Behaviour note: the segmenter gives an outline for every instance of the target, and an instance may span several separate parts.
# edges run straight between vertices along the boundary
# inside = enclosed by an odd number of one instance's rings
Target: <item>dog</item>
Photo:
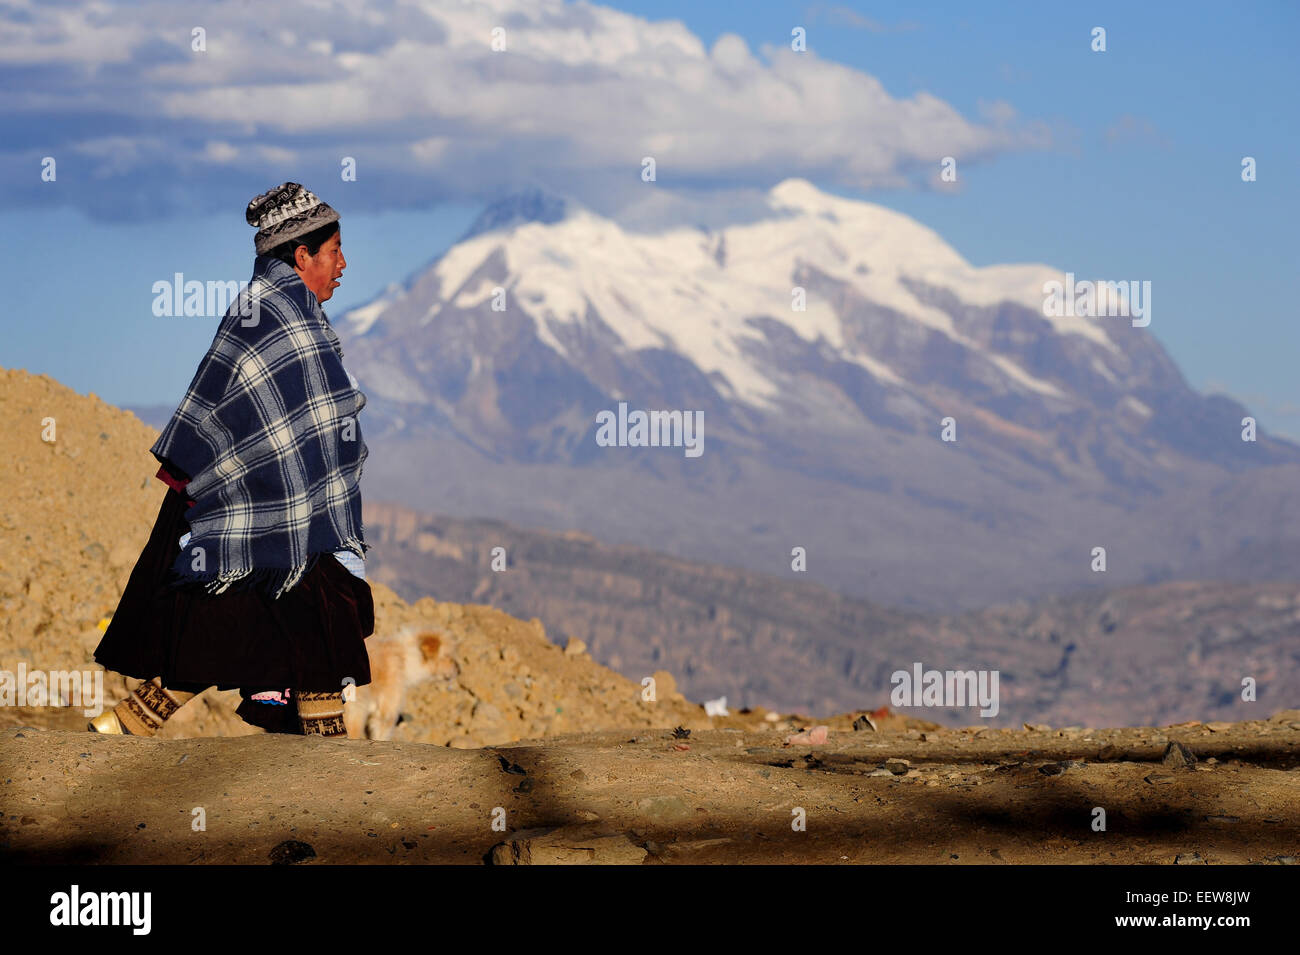
[[[344,720],[348,737],[355,739],[390,740],[400,719],[408,690],[415,685],[434,679],[450,680],[459,674],[459,666],[446,654],[444,638],[424,625],[415,624],[403,627],[391,633],[366,640],[371,670],[372,683],[345,692]]]

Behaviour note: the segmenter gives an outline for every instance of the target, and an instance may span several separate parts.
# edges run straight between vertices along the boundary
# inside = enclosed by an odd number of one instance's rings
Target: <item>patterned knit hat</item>
[[[337,212],[300,184],[292,182],[286,182],[255,198],[248,205],[245,218],[249,224],[259,229],[255,236],[255,251],[260,255],[286,242],[340,219]]]

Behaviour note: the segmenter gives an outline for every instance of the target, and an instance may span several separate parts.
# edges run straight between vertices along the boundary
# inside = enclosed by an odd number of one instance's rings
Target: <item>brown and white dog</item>
[[[371,683],[345,695],[344,719],[349,739],[389,740],[398,722],[408,690],[419,683],[435,679],[449,680],[459,674],[459,668],[447,653],[444,638],[424,625],[404,626],[389,634],[373,636],[366,641],[371,669]]]

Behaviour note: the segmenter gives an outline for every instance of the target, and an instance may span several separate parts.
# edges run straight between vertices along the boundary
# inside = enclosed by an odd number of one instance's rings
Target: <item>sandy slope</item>
[[[8,421],[7,468],[0,472],[0,671],[98,670],[90,658],[102,634],[100,622],[113,612],[167,489],[153,477],[158,464],[147,451],[158,433],[133,416],[92,396],[82,396],[46,376],[0,368],[0,420]],[[409,605],[381,583],[372,583],[376,609],[376,638],[390,635],[407,623],[417,623],[440,636],[452,674],[448,679],[424,681],[405,695],[394,738],[467,748],[566,731],[657,725],[711,726],[699,705],[686,702],[667,672],[655,672],[658,713],[651,718],[641,698],[641,685],[601,666],[575,646],[569,653],[549,641],[539,623],[522,621],[486,606],[449,604],[426,598]],[[234,716],[238,693],[210,691],[186,706],[162,731],[165,738],[262,733]],[[25,724],[57,729],[84,729],[86,720],[77,709],[0,706],[0,726]],[[120,675],[105,674],[105,706],[113,706],[129,686]],[[762,720],[758,711],[734,726]]]

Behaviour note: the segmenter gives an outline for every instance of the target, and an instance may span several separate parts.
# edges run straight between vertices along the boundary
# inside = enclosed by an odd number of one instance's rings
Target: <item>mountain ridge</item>
[[[367,499],[367,530],[374,544],[368,572],[408,600],[429,592],[451,601],[487,602],[521,618],[535,615],[556,639],[577,638],[603,664],[630,677],[662,667],[674,672],[680,689],[694,699],[726,697],[730,706],[807,713],[852,712],[890,694],[891,674],[918,661],[942,669],[991,668],[1003,676],[1001,712],[991,725],[1082,722],[1092,725],[1165,724],[1187,719],[1243,719],[1252,706],[1240,700],[1240,676],[1251,675],[1270,706],[1290,706],[1289,688],[1300,683],[1300,611],[1300,587],[1292,581],[1177,581],[1145,586],[1091,590],[947,615],[908,612],[845,597],[801,573],[759,574],[734,567],[702,565],[635,547],[609,545],[583,535],[517,527],[498,520],[461,520]],[[970,718],[958,710],[935,710],[935,717],[948,723]]]
[[[1288,489],[1300,478],[1300,447],[1262,432],[1253,444],[1240,440],[1246,408],[1230,398],[1195,393],[1155,338],[1126,319],[1044,316],[1042,283],[1063,273],[1042,265],[971,267],[932,230],[884,207],[826,195],[804,180],[786,180],[767,194],[773,218],[710,231],[685,227],[635,235],[565,199],[529,193],[487,210],[469,234],[404,285],[337,319],[350,366],[368,397],[366,435],[377,451],[367,479],[378,496],[457,517],[487,516],[554,530],[581,529],[611,543],[637,544],[694,560],[775,571],[797,546],[814,549],[840,592],[897,606],[953,610],[1085,588],[1093,546],[1108,547],[1112,585],[1227,574],[1276,575],[1267,555],[1300,542],[1300,515]],[[596,416],[626,400],[632,408],[692,411],[704,416],[707,454],[686,464],[662,449],[597,446]],[[1238,531],[1210,514],[1225,537],[1197,541],[1180,526],[1181,515],[1200,513],[1242,475],[1249,508]],[[956,441],[941,440],[950,421]]]

